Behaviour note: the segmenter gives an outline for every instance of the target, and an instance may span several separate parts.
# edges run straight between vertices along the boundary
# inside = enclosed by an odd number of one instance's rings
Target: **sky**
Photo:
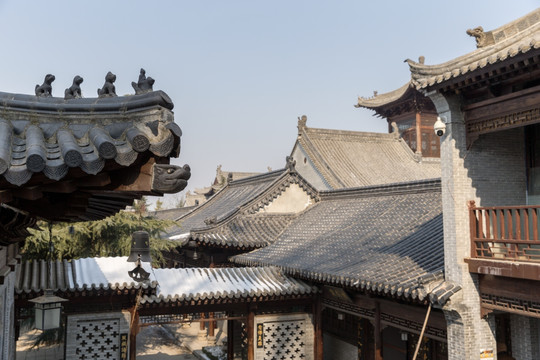
[[[83,76],[82,97],[96,97],[108,70],[117,75],[116,86],[118,95],[133,94],[131,82],[136,81],[141,67],[155,80],[154,89],[165,91],[174,102],[175,120],[183,130],[181,155],[171,163],[191,166],[192,176],[185,191],[210,186],[219,164],[224,171],[265,172],[270,167],[275,170],[285,167],[285,157],[291,153],[297,134],[297,117],[307,115],[307,127],[377,132],[387,132],[386,120],[375,117],[370,110],[355,108],[358,96],[368,97],[394,90],[409,81],[410,75],[405,59],[417,60],[422,54],[427,65],[439,64],[475,50],[475,39],[465,33],[467,29],[482,26],[487,32],[528,13],[540,5],[535,1],[465,0],[371,1],[347,0],[331,1],[305,0],[239,1],[234,0],[108,1],[36,1],[0,0],[1,76],[0,91],[33,95],[35,84],[41,84],[46,73],[54,74],[53,96],[61,97],[75,75]],[[165,207],[173,206],[179,195],[165,197]]]

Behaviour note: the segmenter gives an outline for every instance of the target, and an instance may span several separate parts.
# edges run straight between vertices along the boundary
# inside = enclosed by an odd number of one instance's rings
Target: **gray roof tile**
[[[444,283],[444,256],[440,180],[427,180],[417,182],[324,192],[320,194],[322,200],[300,215],[283,233],[276,242],[268,247],[233,257],[233,262],[245,265],[272,265],[284,269],[288,274],[321,282],[355,288],[359,290],[378,293],[389,296],[400,296],[411,299],[424,300],[428,293],[421,291],[422,286]]]
[[[34,174],[43,173],[48,179],[59,180],[66,176],[70,168],[79,168],[85,173],[95,175],[103,169],[106,161],[111,160],[122,166],[130,166],[137,158],[139,153],[147,151],[160,157],[177,156],[179,148],[174,148],[175,143],[179,144],[181,130],[174,122],[171,110],[173,105],[169,97],[163,91],[153,91],[145,94],[119,97],[74,99],[68,100],[0,92],[0,106],[3,110],[0,120],[0,173],[8,184],[20,186],[28,182]],[[150,124],[154,122],[160,123],[155,128]]]
[[[345,131],[339,130],[317,129],[304,127],[298,139],[298,143],[309,156],[317,170],[333,189],[337,189],[376,185],[436,178],[440,177],[440,160],[433,158],[419,160],[405,142],[392,134]]]
[[[528,14],[496,29],[488,32],[484,32],[485,36],[491,39],[485,44],[480,46],[474,51],[444,63],[437,65],[426,65],[409,60],[407,60],[412,74],[412,83],[419,89],[421,89],[437,85],[477,70],[489,67],[489,66],[514,57],[520,54],[524,54],[540,48],[540,9],[536,9]]]

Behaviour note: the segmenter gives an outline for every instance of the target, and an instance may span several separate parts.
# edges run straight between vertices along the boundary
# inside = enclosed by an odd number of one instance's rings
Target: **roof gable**
[[[440,159],[432,159],[418,158],[404,141],[394,134],[373,133],[322,129],[317,129],[304,127],[299,135],[292,155],[297,162],[297,171],[303,174],[304,167],[312,164],[327,183],[334,189],[359,187],[435,178],[440,177]]]
[[[295,219],[296,215],[318,201],[318,193],[298,174],[291,169],[286,171],[272,183],[226,216],[218,218],[213,221],[206,221],[204,226],[197,228],[192,228],[188,236],[184,236],[181,240],[186,241],[191,238],[204,244],[218,246],[242,248],[254,248],[266,246],[274,241],[289,224]]]
[[[233,181],[229,183],[206,202],[196,208],[191,212],[177,219],[179,225],[173,228],[168,231],[169,238],[174,239],[181,238],[184,234],[188,234],[191,230],[204,228],[210,224],[214,224],[231,215],[243,205],[254,198],[265,190],[283,174],[283,170],[280,170],[246,178],[237,181]]]

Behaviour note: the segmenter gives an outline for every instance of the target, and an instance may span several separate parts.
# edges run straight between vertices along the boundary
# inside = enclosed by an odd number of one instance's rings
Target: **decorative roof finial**
[[[141,67],[139,76],[138,81],[137,83],[133,82],[131,83],[133,88],[134,88],[136,94],[141,94],[153,91],[153,85],[155,81],[153,78],[149,77],[147,78],[145,74],[145,70]]]
[[[300,116],[302,117],[298,117],[298,124],[297,126],[299,135],[306,127],[307,120],[307,116],[305,115]]]
[[[286,159],[286,169],[290,171],[294,171],[295,170],[296,160],[291,156],[287,156]]]
[[[105,82],[102,88],[97,90],[99,98],[100,97],[113,97],[117,96],[115,89],[115,87],[113,83],[116,81],[116,75],[109,71],[106,76],[105,78]]]
[[[51,74],[47,74],[42,85],[36,85],[35,88],[35,92],[36,96],[41,97],[51,97],[52,95],[52,83],[55,79],[55,76]]]
[[[376,90],[374,90],[373,93],[373,97],[376,97],[378,95],[378,91]]]
[[[418,61],[420,64],[424,64],[425,62],[425,56],[419,56]]]
[[[477,48],[481,48],[494,43],[493,33],[489,32],[484,32],[483,27],[479,26],[473,29],[468,29],[466,32],[468,35],[476,38],[476,44]]]
[[[66,89],[65,90],[65,94],[64,99],[68,100],[69,99],[73,99],[80,98],[82,97],[80,85],[83,82],[83,78],[78,75],[74,77],[73,81],[72,86]]]

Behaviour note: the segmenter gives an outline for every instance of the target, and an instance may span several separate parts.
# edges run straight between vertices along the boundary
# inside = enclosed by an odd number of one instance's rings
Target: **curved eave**
[[[411,93],[412,89],[411,80],[401,87],[395,90],[369,98],[365,98],[361,97],[358,98],[358,104],[354,107],[361,108],[359,107],[375,110],[380,107],[384,106],[388,106],[405,98]]]
[[[125,96],[94,98],[84,98],[64,100],[63,98],[51,97],[39,97],[31,95],[19,94],[0,92],[0,106],[5,109],[22,111],[50,113],[74,114],[89,113],[87,114],[102,113],[123,113],[152,107],[159,106],[172,110],[174,106],[172,101],[166,93],[162,91],[152,91],[144,94]]]
[[[470,53],[444,63],[437,65],[427,65],[421,64],[409,59],[406,60],[410,68],[412,76],[412,82],[417,89],[423,89],[436,86],[452,79],[456,79],[470,73],[518,56],[540,48],[540,23],[536,23],[525,30],[492,45],[480,48]]]
[[[395,299],[400,299],[411,302],[416,302],[425,303],[430,302],[435,305],[442,306],[449,300],[451,296],[461,290],[461,287],[453,282],[445,281],[443,271],[425,274],[414,281],[402,282],[392,282],[379,279],[362,279],[353,276],[347,277],[296,268],[293,266],[284,266],[276,265],[268,261],[256,261],[245,258],[239,255],[230,258],[231,261],[236,264],[249,267],[276,267],[281,270],[284,274],[291,277],[321,285],[339,286],[364,293]],[[419,286],[419,279],[424,281],[423,286]]]

